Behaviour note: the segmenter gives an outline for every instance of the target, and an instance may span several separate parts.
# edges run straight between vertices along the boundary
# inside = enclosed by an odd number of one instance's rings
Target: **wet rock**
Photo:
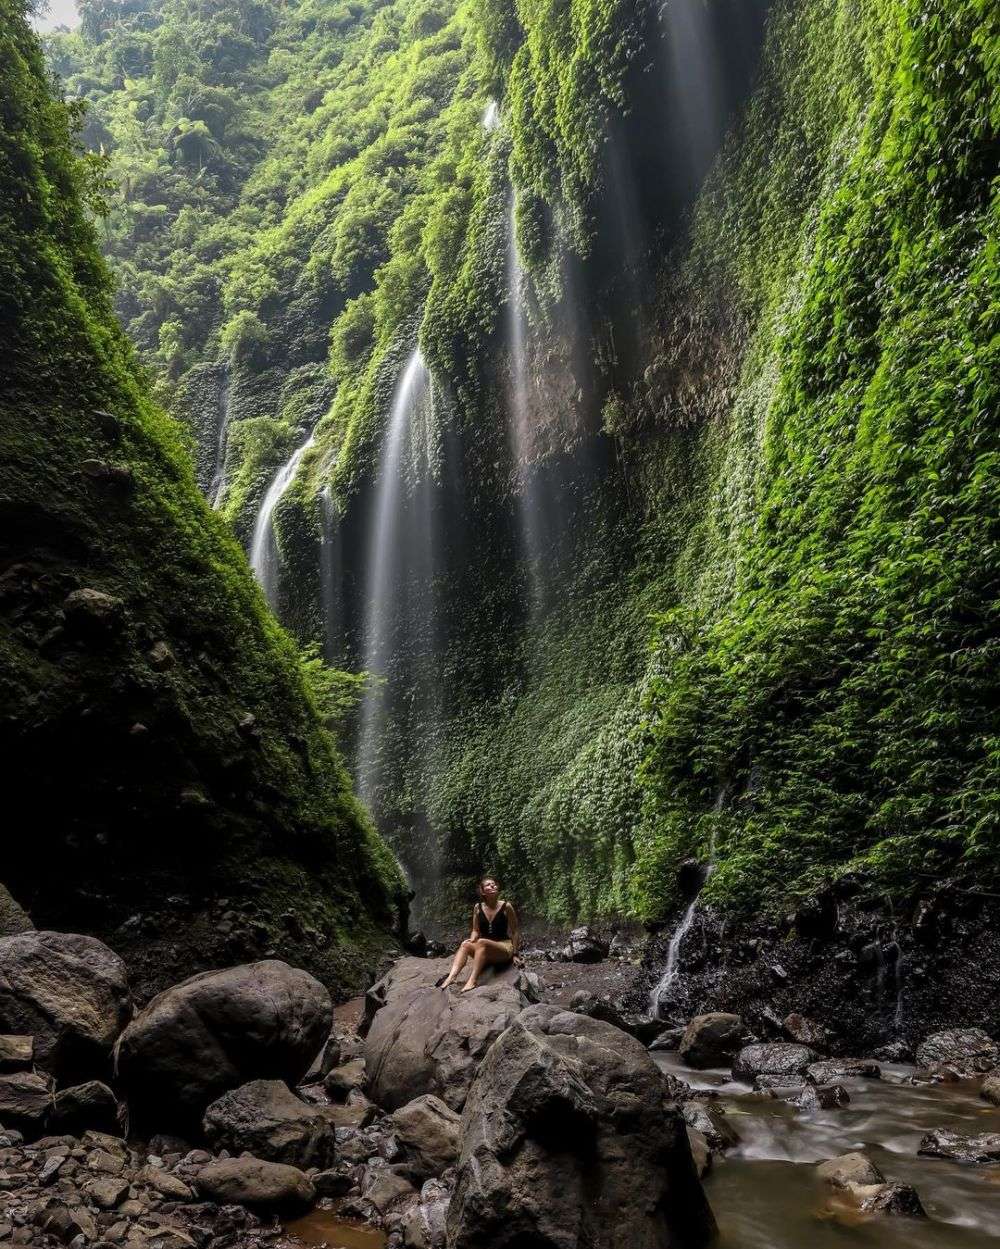
[[[248,1152],[261,1159],[290,1164],[301,1168],[316,1167],[324,1169],[332,1165],[335,1155],[335,1122],[327,1109],[307,1104],[294,1095],[282,1081],[258,1079],[225,1094],[207,1107],[203,1123],[206,1137],[216,1151],[224,1149],[234,1153]]]
[[[92,1179],[85,1185],[84,1192],[97,1207],[103,1210],[110,1210],[120,1205],[128,1196],[130,1186],[128,1180],[120,1177],[103,1176]]]
[[[1000,1073],[992,1072],[983,1082],[980,1092],[980,1096],[985,1100],[995,1106],[1000,1106]]]
[[[248,1156],[236,1158],[221,1159],[206,1165],[198,1174],[195,1182],[198,1193],[221,1204],[235,1203],[257,1209],[290,1213],[299,1212],[311,1206],[315,1199],[315,1188],[306,1175],[297,1168]]]
[[[625,1022],[623,1016],[607,998],[603,998],[585,990],[581,990],[574,994],[570,1002],[570,1009],[577,1013],[602,1020],[626,1032]]]
[[[567,942],[562,951],[563,958],[567,961],[587,964],[601,962],[608,956],[609,948],[607,943],[603,941],[587,926],[581,926],[571,931]]]
[[[831,1059],[820,1061],[809,1066],[806,1073],[808,1079],[812,1084],[823,1085],[834,1083],[842,1079],[854,1078],[881,1079],[881,1068],[873,1059]]]
[[[697,1131],[706,1139],[711,1150],[722,1151],[733,1146],[739,1142],[738,1134],[721,1108],[711,1103],[696,1101],[688,1101],[682,1105],[681,1112],[688,1127]]]
[[[368,1201],[382,1214],[416,1196],[414,1187],[406,1178],[386,1166],[377,1170],[370,1170],[362,1185],[361,1195],[363,1199]]]
[[[934,1129],[922,1138],[918,1151],[921,1156],[935,1157],[971,1165],[1000,1162],[1000,1133],[990,1133],[978,1135],[967,1135],[942,1129]]]
[[[79,1135],[88,1129],[109,1133],[115,1132],[119,1125],[119,1105],[111,1089],[100,1081],[94,1080],[56,1092],[48,1122],[49,1131]]]
[[[29,1072],[17,1072],[0,1078],[0,1122],[21,1132],[27,1140],[35,1139],[42,1134],[52,1100],[52,1096],[48,1084],[39,1076]]]
[[[33,1064],[34,1048],[34,1036],[0,1035],[0,1074],[7,1074],[19,1071],[30,1070]]]
[[[803,1045],[775,1042],[749,1045],[740,1050],[731,1068],[734,1079],[761,1087],[778,1087],[782,1082],[792,1085],[803,1082],[807,1068],[818,1060],[815,1052]]]
[[[838,1084],[820,1085],[807,1084],[797,1098],[795,1104],[801,1109],[808,1111],[835,1109],[849,1104],[850,1098],[847,1090]]]
[[[741,1048],[744,1032],[743,1021],[739,1015],[716,1012],[695,1016],[688,1024],[679,1042],[678,1051],[683,1062],[690,1067],[701,1069],[723,1066],[729,1063]]]
[[[681,1244],[690,1249],[708,1242],[715,1225],[696,1176],[685,1124],[677,1110],[665,1102],[659,1072],[641,1044],[606,1023],[548,1006],[535,1006],[522,1013],[517,1022],[496,1041],[482,1062],[463,1114],[458,1178],[448,1214],[449,1249],[509,1249],[516,1245],[558,1245],[567,1249],[595,1245],[608,1249],[664,1249]]]
[[[830,1039],[827,1029],[815,1021],[796,1013],[792,1013],[785,1017],[782,1023],[782,1030],[784,1034],[790,1041],[822,1051],[828,1048]]]
[[[342,1043],[340,1035],[334,1032],[327,1040],[320,1057],[317,1073],[320,1077],[325,1077],[335,1068],[340,1066],[344,1060],[342,1056]]]
[[[409,1159],[414,1163],[421,1178],[437,1177],[457,1160],[459,1148],[460,1117],[435,1095],[424,1095],[408,1103],[394,1112],[391,1117],[394,1132]]]
[[[154,997],[123,1033],[118,1054],[118,1073],[129,1094],[130,1108],[140,1122],[149,1122],[162,1129],[197,1132],[205,1108],[222,1094],[258,1078],[279,1079],[294,1085],[305,1074],[330,1031],[332,1007],[328,991],[312,976],[275,959],[200,974]]]
[[[448,972],[448,961],[411,958],[400,959],[383,979],[369,991],[367,1007],[371,1021],[365,1044],[366,1089],[373,1101],[386,1110],[395,1110],[423,1094],[434,1093],[455,1111],[462,1109],[478,1065],[494,1041],[534,999],[534,989],[514,965],[483,979],[476,991],[463,994],[454,986],[448,990],[435,989],[436,981]]]
[[[860,1185],[868,1186],[885,1184],[885,1178],[878,1168],[865,1153],[853,1152],[825,1161],[817,1166],[817,1175],[821,1180],[835,1187],[844,1189]]]
[[[344,1102],[352,1091],[363,1089],[365,1084],[365,1060],[360,1057],[338,1066],[329,1071],[325,1077],[323,1082],[325,1090],[337,1101]]]
[[[132,1010],[126,970],[123,961],[101,942],[92,937],[56,932],[32,931],[0,939],[0,1029],[8,1033],[33,1034],[35,1065],[63,1079],[77,1079],[103,1074],[109,1063],[110,1053]]]
[[[712,1157],[712,1151],[705,1135],[689,1125],[687,1129],[687,1136],[698,1179],[703,1179],[711,1169]]]
[[[333,1199],[338,1199],[347,1195],[354,1186],[354,1180],[349,1171],[329,1169],[312,1174],[311,1178],[318,1196]]]
[[[930,1035],[916,1048],[916,1065],[925,1068],[932,1068],[938,1065],[945,1065],[964,1075],[988,1072],[1000,1065],[1000,1046],[980,1028],[944,1030]]]
[[[872,1190],[858,1189],[856,1194],[859,1199],[860,1209],[866,1213],[878,1213],[923,1218],[927,1217],[917,1192],[910,1184],[886,1183],[877,1186]]]
[[[913,1058],[913,1050],[905,1041],[897,1040],[876,1049],[874,1053],[874,1058],[880,1061],[899,1064],[912,1062]]]
[[[648,1047],[651,1052],[663,1051],[668,1052],[676,1051],[686,1031],[686,1027],[677,1027],[675,1028],[666,1028]]]

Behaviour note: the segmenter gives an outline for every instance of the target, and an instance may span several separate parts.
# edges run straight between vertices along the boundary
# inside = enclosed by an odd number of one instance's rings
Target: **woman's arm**
[[[516,911],[512,904],[508,902],[507,904],[510,937],[512,942],[514,954],[518,954],[520,943],[520,926]]]
[[[470,940],[475,940],[480,937],[479,924],[479,907],[477,903],[473,910],[472,917],[472,927],[470,936]]]

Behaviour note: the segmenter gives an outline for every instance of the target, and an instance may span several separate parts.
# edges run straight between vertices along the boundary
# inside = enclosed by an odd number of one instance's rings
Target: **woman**
[[[441,987],[446,989],[455,981],[468,960],[472,959],[472,970],[461,992],[469,992],[477,986],[479,976],[485,966],[504,966],[513,961],[518,948],[519,924],[514,907],[508,902],[500,899],[500,884],[494,876],[486,876],[478,882],[479,899],[473,910],[471,935],[459,947],[448,975],[441,983]]]

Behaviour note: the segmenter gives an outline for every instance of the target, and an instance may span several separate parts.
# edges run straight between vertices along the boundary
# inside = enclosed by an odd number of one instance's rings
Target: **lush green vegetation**
[[[673,905],[675,863],[716,844],[713,897],[728,904],[776,904],[846,870],[892,895],[963,864],[985,875],[996,871],[995,501],[995,290],[998,19],[985,0],[675,0],[667,6],[611,0],[360,0],[343,6],[326,0],[85,0],[83,33],[51,39],[49,54],[69,93],[88,100],[87,139],[106,144],[113,183],[104,245],[120,278],[118,306],[166,401],[192,432],[203,487],[212,479],[223,412],[229,421],[222,512],[245,540],[269,477],[313,428],[316,443],[275,515],[285,574],[281,615],[304,640],[323,640],[317,491],[328,486],[342,542],[345,617],[337,661],[357,668],[373,466],[399,368],[418,336],[443,394],[439,451],[455,442],[457,469],[437,467],[448,531],[434,593],[441,637],[390,685],[377,816],[398,842],[442,845],[441,872],[462,881],[486,862],[501,869],[530,904],[556,917],[611,910],[658,916]],[[513,195],[520,258],[525,267],[535,471],[561,524],[547,545],[547,610],[529,614],[509,440],[508,221]],[[704,100],[682,95],[680,30],[695,24],[710,47],[718,79]],[[435,692],[434,714],[403,688],[417,669]],[[718,128],[687,151],[692,120],[715,110]],[[501,103],[502,125],[487,132],[480,119],[491,96]],[[343,715],[349,686],[323,686]]]
[[[21,2],[2,0],[0,17],[0,311],[5,345],[0,367],[4,481],[0,546],[0,696],[10,809],[28,821],[5,844],[3,879],[44,918],[84,922],[106,935],[139,905],[151,913],[226,892],[234,899],[254,897],[264,941],[288,942],[267,928],[293,900],[326,937],[324,949],[297,953],[343,988],[362,970],[341,962],[384,946],[399,883],[395,863],[353,796],[339,753],[313,698],[317,676],[267,610],[237,545],[199,493],[175,424],[150,402],[111,306],[111,284],[90,219],[108,192],[103,159],[79,154],[79,111],[56,100]]]

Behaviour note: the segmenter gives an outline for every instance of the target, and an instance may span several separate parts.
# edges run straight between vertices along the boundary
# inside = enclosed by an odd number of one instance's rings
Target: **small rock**
[[[686,1130],[691,1152],[699,1179],[703,1179],[710,1169],[712,1161],[712,1151],[704,1134],[688,1125]]]
[[[561,952],[566,961],[581,963],[593,963],[600,962],[608,956],[608,945],[604,942],[587,926],[581,926],[571,931],[566,945]]]
[[[391,1117],[394,1130],[408,1157],[416,1163],[422,1179],[439,1175],[457,1160],[459,1147],[460,1116],[453,1111],[438,1097],[428,1094],[415,1099],[394,1112]]]
[[[249,1156],[237,1158],[222,1159],[209,1164],[198,1173],[195,1187],[203,1196],[223,1204],[234,1203],[267,1210],[292,1211],[305,1209],[312,1205],[316,1195],[314,1186],[305,1174],[297,1168],[283,1164],[270,1162]]]
[[[124,1159],[121,1155],[113,1154],[102,1149],[97,1149],[89,1154],[86,1161],[87,1169],[92,1172],[116,1176],[121,1175],[124,1169]]]
[[[92,1080],[56,1093],[49,1119],[50,1128],[63,1132],[79,1134],[88,1129],[111,1133],[118,1127],[119,1105],[111,1089],[101,1081]]]
[[[16,1072],[5,1076],[0,1076],[0,1121],[23,1132],[29,1139],[40,1135],[51,1104],[52,1099],[48,1084],[39,1076],[29,1072]]]
[[[980,1096],[985,1100],[995,1106],[1000,1106],[1000,1072],[993,1072],[984,1079],[980,1092]]]
[[[749,1045],[740,1050],[732,1065],[732,1074],[735,1079],[761,1087],[775,1087],[775,1080],[791,1085],[802,1081],[808,1067],[817,1061],[817,1055],[807,1046],[776,1042]]]
[[[743,1021],[739,1015],[716,1012],[700,1015],[691,1019],[680,1040],[678,1047],[679,1056],[686,1065],[698,1069],[722,1066],[730,1062],[740,1049],[744,1032]]]
[[[828,1047],[830,1038],[827,1029],[815,1021],[796,1013],[791,1013],[782,1022],[782,1029],[785,1035],[790,1041],[809,1046],[818,1050],[823,1050]]]
[[[713,1151],[722,1151],[738,1143],[740,1138],[721,1108],[710,1103],[695,1101],[690,1101],[682,1104],[681,1111],[687,1125],[701,1134],[706,1140]]]
[[[151,666],[158,671],[167,671],[176,664],[176,658],[170,646],[164,640],[158,640],[147,653],[147,658]]]
[[[315,1173],[311,1178],[318,1196],[333,1199],[338,1199],[347,1195],[354,1186],[353,1177],[348,1173],[335,1170],[326,1170]]]
[[[859,1189],[860,1209],[866,1213],[881,1213],[922,1218],[927,1218],[926,1214],[916,1190],[911,1185],[892,1183],[885,1183],[875,1187],[874,1191],[867,1191],[863,1188]]]
[[[875,1164],[862,1152],[852,1152],[826,1161],[818,1165],[817,1174],[820,1179],[838,1188],[846,1188],[859,1185],[880,1185],[885,1183],[885,1178]]]
[[[817,1085],[824,1085],[848,1078],[881,1079],[881,1068],[873,1059],[830,1059],[811,1064],[808,1068],[806,1074],[809,1081]]]
[[[119,1177],[99,1177],[89,1181],[85,1187],[84,1192],[101,1210],[108,1210],[115,1208],[127,1198],[130,1186],[127,1180]]]
[[[942,1129],[935,1129],[925,1135],[921,1141],[918,1152],[922,1156],[936,1157],[966,1164],[980,1164],[1000,1162],[1000,1133],[989,1133],[976,1136],[962,1134]]]
[[[349,1093],[355,1090],[363,1090],[365,1081],[365,1060],[359,1057],[334,1068],[327,1073],[323,1082],[325,1090],[336,1100],[342,1102],[346,1100]]]
[[[124,603],[119,598],[94,588],[86,587],[71,592],[63,602],[62,607],[68,629],[84,637],[107,637],[122,628]]]
[[[415,1195],[414,1187],[405,1178],[389,1169],[385,1168],[373,1174],[362,1187],[362,1197],[373,1205],[382,1215],[392,1207]]]
[[[164,1169],[148,1166],[138,1174],[138,1180],[148,1184],[161,1195],[173,1201],[190,1201],[193,1197],[192,1191],[182,1180]]]
[[[796,1104],[799,1108],[809,1111],[832,1109],[844,1106],[850,1103],[850,1098],[846,1090],[839,1084],[824,1085],[820,1086],[807,1084],[796,1100]]]
[[[61,1155],[57,1155],[48,1157],[42,1167],[38,1174],[38,1183],[42,1185],[46,1185],[52,1182],[58,1174],[66,1159],[66,1154]]]

